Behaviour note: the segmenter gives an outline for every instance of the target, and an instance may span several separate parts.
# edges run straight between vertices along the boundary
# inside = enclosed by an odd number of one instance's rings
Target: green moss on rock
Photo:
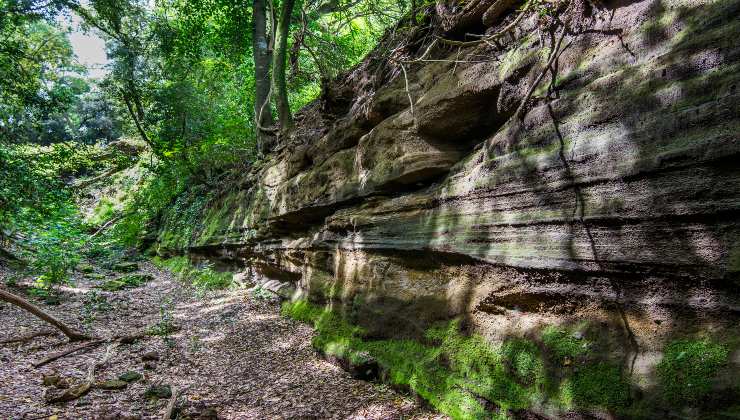
[[[712,383],[719,370],[728,363],[729,351],[724,345],[713,342],[707,339],[699,340],[677,340],[668,345],[664,352],[664,357],[657,367],[657,371],[663,396],[668,403],[686,405],[696,403],[700,401],[709,394],[712,388]]]
[[[433,407],[455,419],[469,419],[505,417],[514,410],[529,409],[533,407],[551,406],[558,410],[581,408],[620,411],[630,404],[630,383],[616,364],[583,360],[576,361],[578,365],[563,370],[556,366],[548,366],[546,355],[573,357],[587,353],[588,342],[565,330],[552,327],[546,329],[542,343],[523,338],[512,338],[494,346],[479,335],[464,335],[459,319],[436,325],[428,329],[423,340],[402,339],[374,340],[366,338],[362,329],[347,322],[337,312],[303,301],[284,303],[282,311],[283,315],[312,324],[317,332],[312,345],[324,354],[360,362],[369,356],[381,367],[381,376],[383,380],[401,389],[408,389],[428,401]]]
[[[132,274],[130,275],[126,275],[103,283],[98,287],[107,291],[119,291],[125,289],[138,287],[154,279],[153,276],[146,274]]]
[[[577,333],[572,333],[566,330],[551,326],[547,326],[542,333],[542,342],[550,349],[551,353],[559,358],[564,358],[568,357],[573,358],[587,353],[590,345],[590,343]]]
[[[592,365],[588,365],[583,368],[578,370],[573,376],[572,384],[573,390],[572,395],[577,406],[596,407],[612,410],[616,410],[628,406],[630,402],[630,385],[628,381],[624,376],[621,369],[618,365],[609,363],[599,363]]]

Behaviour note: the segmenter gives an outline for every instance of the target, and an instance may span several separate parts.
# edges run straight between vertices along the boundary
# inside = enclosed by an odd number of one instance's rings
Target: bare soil
[[[132,344],[113,347],[110,361],[96,370],[95,381],[115,379],[125,372],[134,371],[144,375],[140,381],[131,383],[123,390],[111,391],[95,388],[83,397],[67,403],[46,404],[43,393],[56,391],[43,385],[43,376],[56,374],[74,384],[83,380],[91,363],[102,360],[108,346],[61,359],[37,369],[30,365],[52,354],[72,347],[62,335],[38,337],[24,343],[0,345],[0,419],[145,419],[162,418],[169,399],[150,399],[143,396],[152,385],[165,385],[184,390],[178,404],[180,418],[267,419],[296,418],[309,419],[342,418],[359,419],[442,418],[422,407],[419,402],[380,385],[353,379],[349,374],[319,357],[310,344],[313,332],[309,326],[281,317],[278,302],[253,298],[244,290],[201,292],[173,278],[172,274],[142,262],[140,271],[153,275],[155,280],[137,288],[114,292],[105,292],[92,288],[100,282],[80,277],[73,287],[63,287],[60,305],[44,305],[41,300],[33,300],[64,321],[101,337],[111,337],[129,332],[134,333],[156,326],[174,325],[178,329],[167,336],[149,336]],[[0,341],[50,328],[29,314],[4,303],[0,303]],[[146,370],[141,356],[155,351],[160,360],[148,362]],[[21,281],[12,291],[23,294],[29,280]],[[99,304],[96,310],[90,302],[95,294]],[[0,278],[11,274],[0,268]]]

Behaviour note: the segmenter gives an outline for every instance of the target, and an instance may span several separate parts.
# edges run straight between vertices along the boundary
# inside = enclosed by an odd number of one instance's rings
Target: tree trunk
[[[271,54],[269,46],[269,38],[267,34],[266,0],[253,0],[253,54],[255,66],[255,94],[254,111],[255,121],[258,127],[257,134],[257,143],[258,151],[263,155],[266,151],[266,142],[269,136],[263,129],[270,126],[274,123],[270,102],[270,68]]]
[[[127,93],[122,91],[121,93],[123,101],[126,105],[130,115],[135,124],[135,125],[140,136],[145,143],[149,145],[153,153],[159,157],[161,157],[157,149],[154,144],[149,138],[146,133],[140,121],[137,116],[137,114],[127,96],[126,97]]]
[[[5,301],[26,310],[41,319],[56,327],[72,341],[78,341],[90,338],[89,337],[69,327],[59,320],[43,311],[43,310],[22,298],[0,288],[0,300]]]
[[[294,6],[296,0],[283,0],[281,7],[281,11],[276,34],[275,49],[273,57],[272,80],[273,91],[277,108],[280,123],[282,131],[290,131],[293,127],[293,122],[288,97],[286,78],[286,68],[287,46],[288,37],[292,13]]]

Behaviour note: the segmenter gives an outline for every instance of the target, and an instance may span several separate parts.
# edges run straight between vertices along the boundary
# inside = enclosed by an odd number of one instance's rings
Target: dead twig
[[[70,388],[58,395],[52,395],[47,398],[46,399],[48,403],[55,403],[72,401],[81,397],[88,393],[92,387],[94,382],[95,370],[99,367],[103,366],[110,360],[113,350],[118,345],[114,344],[109,345],[103,358],[100,362],[92,362],[89,368],[87,376],[85,381],[80,384]]]
[[[99,339],[85,343],[71,349],[56,353],[39,362],[33,364],[34,367],[38,368],[61,358],[71,355],[84,350],[90,350],[97,347],[101,344],[107,341],[114,342],[118,344],[131,344],[143,338],[149,336],[147,332],[143,331],[137,333],[115,336],[109,339]]]
[[[108,228],[121,220],[126,217],[132,213],[125,213],[111,219],[108,221],[90,236],[90,238],[94,238],[95,237],[104,231]]]
[[[56,353],[38,362],[32,364],[33,367],[38,368],[45,365],[62,358],[76,353],[85,350],[90,350],[99,346],[107,340],[102,339],[98,339],[93,341],[87,342],[67,350]]]

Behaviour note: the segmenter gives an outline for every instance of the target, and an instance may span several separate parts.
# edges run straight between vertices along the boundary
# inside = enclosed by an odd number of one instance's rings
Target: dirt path
[[[111,361],[97,372],[96,381],[115,379],[121,374],[130,371],[141,373],[143,378],[118,391],[93,390],[87,395],[73,402],[51,405],[44,403],[43,375],[56,374],[73,382],[84,378],[87,367],[96,360],[102,359],[106,347],[63,359],[38,369],[29,365],[51,354],[71,347],[61,336],[43,337],[21,344],[0,345],[0,419],[39,419],[54,416],[59,419],[150,419],[163,417],[167,399],[149,400],[143,395],[153,385],[169,385],[185,390],[180,405],[184,406],[182,418],[214,418],[213,413],[224,419],[306,418],[351,418],[355,419],[430,418],[436,416],[424,410],[415,402],[384,387],[352,379],[347,373],[318,357],[311,347],[312,330],[307,326],[279,316],[279,303],[252,298],[243,290],[201,293],[174,280],[168,272],[161,271],[147,263],[141,263],[142,271],[154,275],[155,280],[139,288],[116,292],[104,292],[93,289],[94,281],[79,279],[74,288],[64,288],[63,304],[47,308],[64,320],[81,327],[86,325],[100,337],[157,326],[161,329],[174,324],[179,329],[166,337],[154,336],[130,345],[122,345],[114,350]],[[6,304],[0,304],[0,340],[48,328],[29,315]],[[154,351],[159,358],[145,366],[141,356]]]

